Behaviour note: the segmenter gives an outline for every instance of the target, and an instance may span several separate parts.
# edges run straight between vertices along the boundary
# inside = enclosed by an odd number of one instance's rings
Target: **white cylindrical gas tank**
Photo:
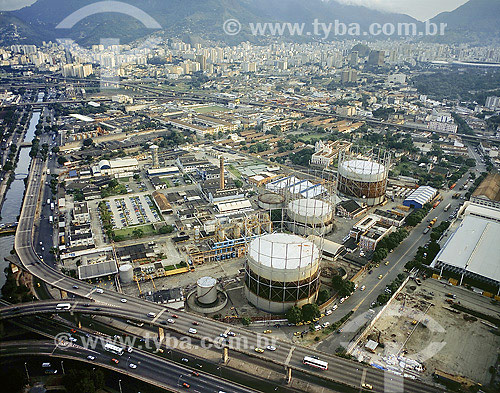
[[[200,303],[205,304],[211,304],[217,301],[217,296],[217,286],[216,288],[217,283],[216,279],[212,277],[203,277],[197,280],[197,299]]]
[[[129,264],[125,264],[120,266],[119,271],[119,276],[120,280],[123,284],[130,283],[133,281],[133,267]]]

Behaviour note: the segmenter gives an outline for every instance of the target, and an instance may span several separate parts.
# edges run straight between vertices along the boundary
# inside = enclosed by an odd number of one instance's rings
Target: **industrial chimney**
[[[221,154],[220,161],[220,188],[222,191],[225,187],[224,167],[224,158]]]

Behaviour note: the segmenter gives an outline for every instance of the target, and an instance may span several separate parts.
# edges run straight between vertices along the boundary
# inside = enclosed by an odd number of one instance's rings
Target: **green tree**
[[[303,320],[307,321],[311,321],[315,318],[320,316],[321,314],[319,308],[317,304],[305,304],[302,308],[302,314]]]
[[[289,322],[295,324],[303,320],[302,315],[302,311],[299,307],[295,306],[294,306],[288,310],[286,314],[286,316]]]
[[[58,164],[60,165],[64,165],[68,160],[67,161],[66,157],[62,156],[59,156],[57,160]]]
[[[139,229],[134,229],[132,233],[135,238],[141,238],[143,235],[143,230],[138,228]]]
[[[93,139],[92,138],[88,138],[83,141],[83,146],[88,147],[92,146],[94,143]]]
[[[241,180],[237,179],[234,182],[236,187],[239,188],[241,188],[243,186],[243,182]]]
[[[159,233],[162,234],[168,234],[172,233],[174,229],[173,226],[169,225],[164,225],[166,226],[162,226],[159,230]]]
[[[322,304],[327,301],[330,297],[330,293],[327,289],[323,289],[319,291],[319,292],[317,300],[317,304],[321,305]]]

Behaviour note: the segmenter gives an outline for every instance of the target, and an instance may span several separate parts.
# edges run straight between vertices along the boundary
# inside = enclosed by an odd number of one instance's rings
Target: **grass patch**
[[[233,175],[239,179],[243,178],[241,174],[232,164],[228,166],[228,171],[233,174]]]
[[[156,232],[152,224],[146,224],[148,225],[136,226],[132,226],[125,228],[119,229],[114,231],[115,238],[118,238],[114,240],[128,240],[134,238],[135,238],[134,233],[134,231],[140,229],[143,233],[142,237],[148,236],[156,234]]]
[[[130,180],[130,178],[129,177],[125,177],[123,178],[119,178],[119,181],[124,183],[128,183]]]
[[[300,139],[304,141],[304,142],[308,142],[312,139],[318,139],[325,138],[326,133],[313,133],[311,134],[300,136]]]
[[[167,188],[171,188],[172,186],[172,184],[169,179],[164,178],[160,178],[161,181],[165,184],[166,184]]]

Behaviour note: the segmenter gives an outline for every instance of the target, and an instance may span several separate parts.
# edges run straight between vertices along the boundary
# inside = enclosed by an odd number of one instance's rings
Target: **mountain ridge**
[[[315,18],[326,24],[337,20],[347,24],[355,22],[364,30],[372,23],[415,23],[420,28],[423,24],[410,16],[374,10],[366,7],[341,3],[335,0],[143,0],[123,0],[122,2],[135,6],[158,21],[167,37],[175,37],[189,40],[195,37],[235,44],[243,41],[262,42],[275,42],[278,36],[256,37],[252,35],[248,26],[249,22],[304,22],[309,26]],[[85,6],[96,3],[92,0],[39,0],[31,5],[16,11],[0,13],[0,45],[6,45],[17,39],[24,43],[31,41],[38,44],[42,41],[53,41],[59,38],[70,38],[82,45],[98,44],[101,38],[117,37],[123,43],[134,41],[156,31],[144,27],[141,22],[128,15],[106,12],[82,18],[72,29],[56,29],[57,24],[73,12]],[[431,37],[426,40],[449,43],[465,41],[479,43],[491,37],[493,41],[500,40],[500,28],[495,18],[500,12],[500,0],[471,0],[453,11],[442,13],[431,19],[431,23],[448,23],[445,37]],[[239,35],[231,36],[223,33],[223,24],[226,19],[237,19],[243,27]],[[316,39],[317,37],[296,37],[284,36],[284,40],[302,41]],[[347,36],[329,38],[357,38]]]

